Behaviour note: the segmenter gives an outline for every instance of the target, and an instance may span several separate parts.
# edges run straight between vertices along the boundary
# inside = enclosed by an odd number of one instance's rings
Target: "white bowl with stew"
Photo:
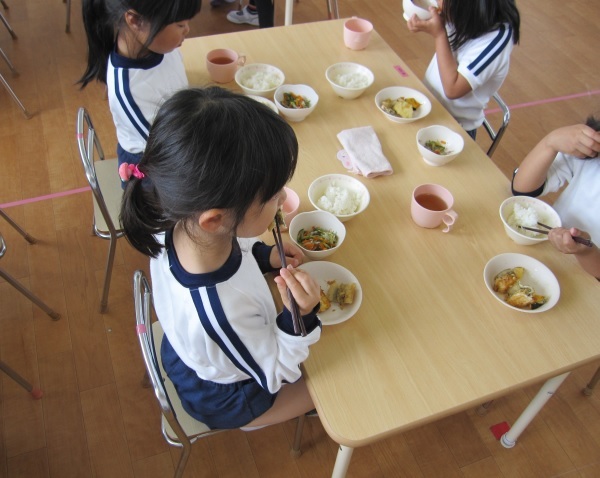
[[[420,129],[417,133],[416,137],[417,147],[424,161],[431,166],[441,166],[446,164],[453,160],[462,152],[464,145],[464,140],[462,136],[448,127],[440,125],[433,125]]]
[[[274,95],[274,99],[276,106],[280,113],[287,121],[294,122],[298,122],[302,121],[314,111],[319,101],[319,97],[316,91],[308,85],[298,84],[284,84],[277,88]]]
[[[340,248],[346,236],[346,229],[343,223],[334,215],[326,211],[317,210],[297,214],[288,225],[290,240],[301,248],[305,255],[314,260],[321,260],[330,256]],[[331,247],[321,250],[317,250],[311,245],[315,242],[309,242],[303,243],[301,233],[308,233],[311,229],[316,227],[321,229],[326,232],[327,241]],[[335,242],[329,241],[332,232],[338,238]],[[320,233],[317,237],[323,237]]]

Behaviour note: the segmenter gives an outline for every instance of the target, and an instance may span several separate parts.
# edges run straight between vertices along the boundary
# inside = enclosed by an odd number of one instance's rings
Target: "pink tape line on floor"
[[[513,105],[508,105],[511,110],[545,104],[562,101],[595,95],[600,94],[600,90],[594,90],[586,92],[568,95],[552,98],[545,99]],[[494,108],[485,111],[485,114],[491,114],[496,113],[502,111],[498,108]]]
[[[70,190],[36,197],[3,204],[0,204],[1,209],[8,208],[27,204],[60,197],[76,194],[88,191],[90,191],[90,186]]]

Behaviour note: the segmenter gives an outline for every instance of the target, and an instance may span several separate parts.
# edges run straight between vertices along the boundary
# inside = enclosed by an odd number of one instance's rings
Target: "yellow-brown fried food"
[[[320,312],[323,312],[327,310],[331,307],[331,302],[327,296],[321,288],[320,290]]]
[[[494,279],[493,286],[494,291],[502,293],[507,293],[509,289],[517,283],[523,276],[524,268],[520,267],[516,267],[512,269],[506,269],[497,274]]]

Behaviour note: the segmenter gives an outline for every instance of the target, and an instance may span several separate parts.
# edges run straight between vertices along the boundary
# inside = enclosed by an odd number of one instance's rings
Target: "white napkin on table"
[[[338,153],[338,157],[347,168],[352,172],[371,178],[382,175],[389,175],[393,173],[392,167],[383,153],[381,145],[373,127],[368,126],[342,130],[337,136],[344,149]]]

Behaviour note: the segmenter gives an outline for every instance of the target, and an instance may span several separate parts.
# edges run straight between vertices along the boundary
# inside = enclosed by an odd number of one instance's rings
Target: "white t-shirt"
[[[600,159],[596,158],[583,160],[560,152],[556,157],[547,174],[547,178],[542,195],[560,190],[564,184],[569,183],[554,203],[553,207],[559,214],[563,227],[575,227],[589,233],[596,244],[600,244]]]
[[[427,69],[424,80],[426,86],[461,125],[467,131],[477,129],[484,121],[484,111],[492,95],[498,91],[508,73],[510,56],[513,48],[513,29],[507,24],[502,24],[499,29],[485,34],[464,44],[453,54],[458,64],[458,71],[468,82],[473,90],[461,98],[450,100],[445,95],[438,66],[437,55],[434,56]],[[452,32],[452,26],[447,26],[449,38]]]
[[[107,83],[108,99],[110,108],[116,128],[118,142],[123,149],[131,153],[139,153],[144,151],[146,144],[150,127],[161,104],[178,90],[186,88],[188,84],[181,53],[177,49],[164,55],[153,53],[149,56],[141,59],[130,59],[122,56],[113,51],[108,61],[107,74]]]

